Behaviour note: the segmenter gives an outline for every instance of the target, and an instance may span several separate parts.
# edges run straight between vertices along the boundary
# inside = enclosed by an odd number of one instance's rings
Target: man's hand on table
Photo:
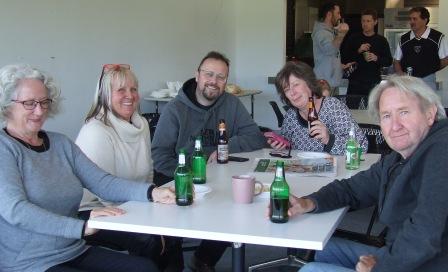
[[[288,214],[289,216],[293,216],[297,214],[302,214],[310,212],[314,210],[315,209],[315,205],[313,201],[307,198],[299,198],[291,194],[289,197],[290,209],[289,207]],[[269,217],[270,211],[270,203],[266,211],[266,216]]]

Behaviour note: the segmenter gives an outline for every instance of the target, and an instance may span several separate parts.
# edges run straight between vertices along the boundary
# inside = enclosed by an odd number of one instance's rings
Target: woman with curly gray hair
[[[2,163],[0,170],[0,271],[154,271],[158,270],[152,261],[146,258],[123,254],[98,247],[87,247],[83,238],[98,231],[88,227],[89,218],[107,215],[111,216],[123,214],[123,210],[113,207],[98,208],[90,213],[90,217],[84,220],[78,218],[77,214],[83,192],[83,188],[87,188],[104,199],[112,201],[159,201],[165,203],[174,203],[174,192],[169,189],[160,189],[151,184],[119,178],[103,171],[87,158],[77,146],[65,136],[55,132],[43,131],[42,127],[49,116],[54,115],[57,111],[60,91],[51,77],[38,69],[27,65],[9,65],[0,69],[0,95],[1,117],[6,125],[0,132],[0,159]]]

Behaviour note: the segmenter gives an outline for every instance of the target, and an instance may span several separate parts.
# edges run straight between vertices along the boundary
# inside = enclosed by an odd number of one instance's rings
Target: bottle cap
[[[178,163],[181,164],[185,164],[185,149],[181,148],[179,152],[179,159]]]
[[[201,148],[201,138],[197,137],[195,140],[195,147],[196,149]]]

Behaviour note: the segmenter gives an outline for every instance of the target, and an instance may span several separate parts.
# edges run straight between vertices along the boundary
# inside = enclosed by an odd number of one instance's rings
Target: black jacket
[[[398,153],[393,152],[367,170],[359,173],[348,179],[335,181],[307,197],[314,200],[317,205],[315,212],[323,212],[346,206],[357,209],[375,205],[379,206],[379,221],[388,227],[388,233],[385,246],[379,250],[376,264],[373,271],[445,271],[448,267],[448,230],[447,226],[448,210],[446,203],[448,199],[448,120],[444,119],[435,123],[424,140],[420,144],[411,156],[404,161]],[[398,166],[398,173],[393,171]]]

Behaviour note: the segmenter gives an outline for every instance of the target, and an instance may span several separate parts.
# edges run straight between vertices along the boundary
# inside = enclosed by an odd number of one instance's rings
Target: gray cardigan
[[[72,141],[60,134],[47,132],[50,145],[48,150],[40,153],[29,149],[1,130],[0,135],[0,256],[0,271],[43,271],[55,265],[72,259],[83,253],[88,248],[82,239],[82,233],[84,221],[76,218],[83,192],[83,187],[87,188],[104,199],[115,201],[125,201],[130,200],[147,201],[147,195],[148,183],[130,181],[118,178],[103,171],[90,161]]]

